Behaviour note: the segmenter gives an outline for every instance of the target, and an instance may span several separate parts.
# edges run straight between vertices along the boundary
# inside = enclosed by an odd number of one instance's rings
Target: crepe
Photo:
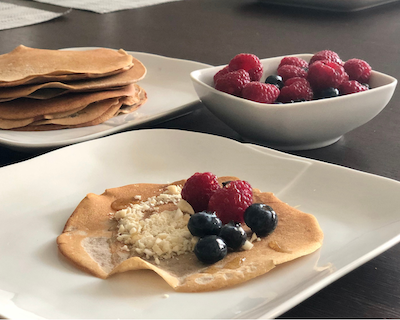
[[[93,110],[86,112],[86,108],[71,115],[66,117],[35,121],[22,127],[15,128],[14,130],[21,131],[42,131],[66,129],[86,127],[100,124],[122,113],[132,112],[139,108],[147,100],[147,96],[144,91],[140,91],[142,95],[135,97],[130,96],[114,98],[96,102],[88,106],[87,108],[93,106]],[[104,111],[102,114],[98,115],[97,109],[101,109]],[[97,113],[97,118],[92,116]],[[90,115],[90,121],[88,118]]]
[[[278,265],[311,253],[321,247],[323,239],[323,232],[314,216],[300,211],[284,203],[272,194],[254,189],[254,202],[261,202],[272,206],[278,217],[278,225],[274,232],[260,241],[255,241],[252,250],[231,252],[222,260],[210,266],[199,262],[192,252],[169,259],[163,260],[158,265],[154,260],[132,256],[123,250],[123,244],[116,240],[116,222],[112,218],[114,213],[113,204],[117,201],[122,203],[138,195],[145,199],[158,194],[167,188],[168,184],[135,184],[117,188],[108,189],[101,195],[89,194],[82,200],[68,220],[61,235],[56,239],[60,252],[80,269],[100,278],[105,279],[114,274],[130,270],[147,269],[153,270],[163,278],[174,290],[184,292],[198,292],[215,290],[239,284],[264,274]],[[220,177],[218,182],[236,180],[236,177]],[[176,205],[166,204],[159,209],[170,210]],[[181,180],[172,184],[183,186],[185,181]]]
[[[9,53],[0,56],[0,67],[2,71],[0,75],[0,129],[27,131],[37,131],[76,128],[100,124],[115,116],[132,112],[138,108],[147,101],[147,95],[144,89],[138,86],[137,82],[145,77],[147,69],[141,62],[121,49],[117,51],[103,48],[87,50],[61,51],[29,48],[21,45]]]
[[[51,81],[67,81],[102,77],[125,71],[133,67],[132,56],[121,49],[117,51],[110,49],[102,48],[90,50],[75,51],[63,50],[51,50],[31,48],[21,45],[12,51],[6,54],[0,55],[0,68],[2,71],[0,75],[0,87],[11,87],[24,84],[43,83]]]
[[[137,82],[145,77],[147,71],[144,65],[139,60],[132,57],[133,66],[129,69],[123,72],[108,76],[99,78],[62,82],[49,82],[31,85],[22,85],[11,87],[5,87],[0,90],[0,102],[10,101],[22,97],[36,99],[48,99],[71,92],[85,92],[117,89],[133,83]]]
[[[16,100],[5,102],[0,104],[0,129],[8,129],[25,127],[29,124],[36,126],[46,124],[79,125],[86,123],[93,125],[93,120],[97,118],[96,125],[99,119],[104,119],[103,122],[118,114],[122,104],[128,105],[130,112],[145,102],[147,97],[141,88],[136,84],[131,84],[120,89],[105,91],[82,93],[67,94],[59,97],[45,100],[35,100],[23,98]],[[111,117],[107,116],[100,118],[112,105],[114,112]],[[116,102],[113,98],[117,98],[120,103],[118,108],[115,107]],[[108,110],[107,115],[111,115],[111,110]]]

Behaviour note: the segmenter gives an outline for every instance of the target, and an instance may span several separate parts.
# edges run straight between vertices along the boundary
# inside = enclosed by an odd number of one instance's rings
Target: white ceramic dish
[[[0,168],[0,201],[1,205],[0,224],[0,248],[1,262],[0,285],[0,315],[11,318],[204,318],[272,318],[278,316],[327,285],[400,241],[400,218],[398,214],[400,186],[399,182],[333,165],[288,155],[280,152],[211,135],[175,130],[157,129],[126,132],[62,148],[24,162]],[[280,266],[263,276],[233,288],[207,293],[176,293],[158,276],[150,271],[139,271],[116,275],[107,280],[101,280],[78,270],[64,259],[57,251],[56,239],[73,210],[88,192],[101,193],[107,188],[140,182],[164,183],[188,177],[197,171],[211,171],[218,175],[235,175],[250,182],[254,187],[273,192],[284,201],[316,216],[325,234],[323,247],[313,254]],[[376,193],[379,189],[380,200],[376,201]]]
[[[367,9],[381,5],[386,4],[397,1],[398,0],[337,0],[333,1],[327,0],[259,0],[266,3],[273,4],[289,6],[300,7],[333,11],[346,12],[357,11]]]
[[[136,111],[130,114],[119,116],[109,120],[102,124],[94,126],[82,128],[39,132],[23,132],[7,130],[0,130],[0,144],[16,149],[35,149],[59,147],[100,137],[160,119],[167,119],[175,117],[191,111],[194,103],[199,100],[190,81],[189,75],[191,71],[210,66],[205,64],[196,62],[165,57],[157,55],[145,53],[128,51],[145,65],[147,69],[146,77],[137,83],[145,89],[148,95],[148,101]],[[69,48],[68,50],[83,50],[92,48]]]
[[[249,141],[260,142],[270,147],[283,150],[297,150],[318,148],[329,145],[339,140],[342,135],[366,123],[378,114],[390,100],[397,85],[397,80],[390,76],[374,71],[371,76],[370,83],[372,89],[364,92],[331,98],[290,104],[263,104],[244,99],[218,91],[213,86],[213,75],[224,66],[219,66],[198,70],[191,73],[194,87],[201,100],[211,112]],[[283,57],[276,57],[261,60],[264,68],[263,82],[268,75],[275,73],[280,62]],[[313,54],[302,54],[297,56],[309,61]]]

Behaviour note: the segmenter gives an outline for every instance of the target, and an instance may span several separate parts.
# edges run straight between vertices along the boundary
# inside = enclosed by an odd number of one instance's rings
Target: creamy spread
[[[170,185],[159,195],[131,204],[125,208],[117,211],[114,216],[118,223],[118,231],[117,240],[124,244],[122,250],[130,251],[132,255],[135,255],[149,259],[153,258],[156,264],[160,264],[160,259],[168,259],[178,255],[193,251],[197,238],[192,236],[187,227],[187,224],[193,211],[191,207],[185,200],[181,199],[181,186]],[[175,210],[159,212],[159,206],[169,203],[173,203],[177,206]],[[135,199],[141,199],[138,195]]]

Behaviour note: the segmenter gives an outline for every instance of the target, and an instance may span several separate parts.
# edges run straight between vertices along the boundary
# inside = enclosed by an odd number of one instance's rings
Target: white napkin
[[[21,6],[9,3],[0,2],[0,30],[2,30],[20,27],[39,23],[54,19],[64,14],[68,13],[68,11],[61,13],[57,13],[38,9]]]
[[[178,0],[34,0],[38,2],[61,6],[70,8],[86,10],[91,11],[98,13],[107,13],[121,10],[137,8],[147,6],[154,5],[167,2],[180,1]]]

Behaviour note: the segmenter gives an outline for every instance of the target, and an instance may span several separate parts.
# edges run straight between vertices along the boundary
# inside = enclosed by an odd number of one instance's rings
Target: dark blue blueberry
[[[264,237],[274,231],[277,225],[278,219],[276,214],[273,209],[269,206],[265,204],[261,203],[254,203],[247,208],[244,213],[244,220],[248,227],[260,237]]]
[[[222,186],[225,187],[227,186],[225,185],[227,185],[232,181],[224,181],[226,182],[222,182]]]
[[[219,235],[226,243],[228,247],[229,248],[233,250],[237,250],[241,248],[245,242],[247,238],[247,235],[240,223],[234,222],[232,221],[222,227]]]
[[[227,246],[223,239],[215,235],[209,235],[199,239],[194,249],[194,252],[197,258],[203,263],[212,264],[221,260],[227,255]]]
[[[206,212],[205,210],[200,212],[196,213],[191,216],[188,222],[188,228],[193,236],[202,237],[206,235],[219,235],[222,225],[221,220],[217,217],[215,213]]]
[[[317,93],[316,98],[318,99],[322,99],[335,97],[339,96],[339,90],[337,88],[333,88],[331,87],[326,89],[325,89]]]
[[[370,85],[367,83],[362,83],[362,85],[366,87],[368,89],[370,89]]]
[[[270,84],[272,84],[276,86],[281,90],[284,85],[284,83],[282,77],[278,75],[271,75],[266,78],[265,83]]]

